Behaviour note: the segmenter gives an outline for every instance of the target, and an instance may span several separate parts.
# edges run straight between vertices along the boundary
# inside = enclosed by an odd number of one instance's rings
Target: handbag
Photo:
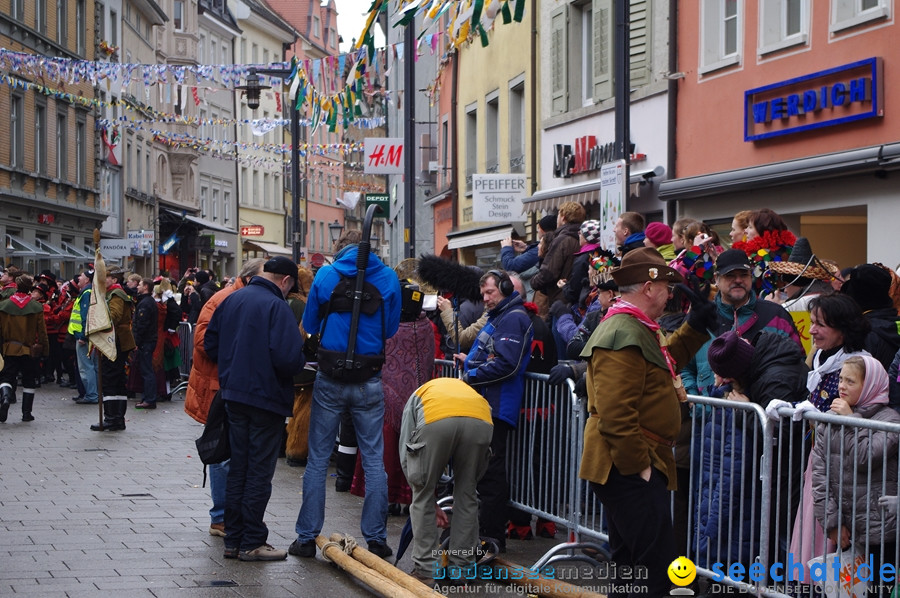
[[[867,594],[867,581],[858,579],[859,566],[866,563],[865,556],[858,551],[854,546],[846,550],[839,550],[810,560],[808,564],[811,569],[814,564],[819,565],[824,574],[824,580],[818,580],[814,582],[822,588],[827,598],[865,598]],[[837,565],[839,571],[834,571]],[[834,579],[840,579],[836,583]]]

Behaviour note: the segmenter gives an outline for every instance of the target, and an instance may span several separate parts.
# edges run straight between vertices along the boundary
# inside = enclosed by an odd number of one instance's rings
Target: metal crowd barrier
[[[802,421],[792,421],[793,409],[780,408],[778,422],[769,418],[757,404],[689,395],[690,450],[688,459],[679,461],[680,497],[673,496],[673,520],[681,531],[677,549],[695,563],[698,575],[742,591],[773,598],[824,596],[822,588],[813,583],[807,561],[818,556],[834,560],[835,547],[821,542],[801,555],[794,553],[802,539],[809,543],[824,533],[807,510],[807,520],[797,514],[814,507],[812,496],[803,489],[812,475],[809,465],[813,442],[811,428],[816,425],[825,439],[842,438],[837,456],[829,448],[825,455],[839,459],[840,471],[831,471],[829,458],[820,472],[827,488],[854,485],[865,490],[867,511],[861,514],[859,503],[846,504],[831,490],[825,490],[822,500],[832,503],[840,518],[864,521],[866,530],[884,517],[893,522],[893,530],[863,535],[852,529],[851,542],[872,557],[877,576],[880,564],[900,565],[900,531],[896,524],[900,516],[900,468],[897,459],[900,424],[815,412],[804,412]],[[551,386],[546,375],[527,373],[520,422],[510,439],[507,462],[512,506],[565,527],[568,535],[532,566],[536,570],[559,559],[597,562],[585,555],[606,556],[603,544],[608,541],[602,507],[585,481],[578,478],[587,412],[585,403],[576,397],[573,384]],[[456,377],[458,372],[451,361],[437,360],[434,376]],[[874,436],[878,440],[895,435],[890,448],[867,440]],[[789,563],[799,563],[786,572]],[[803,584],[798,576],[803,568]]]
[[[183,399],[188,385],[188,380],[190,373],[192,364],[193,342],[193,326],[188,322],[184,321],[179,323],[177,330],[180,346],[181,362],[179,365],[179,372],[181,379],[180,383],[171,390],[171,396],[176,399]]]

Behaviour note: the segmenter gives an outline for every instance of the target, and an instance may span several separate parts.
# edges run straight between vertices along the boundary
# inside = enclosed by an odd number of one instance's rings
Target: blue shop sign
[[[753,141],[883,116],[881,101],[883,94],[882,60],[877,56],[859,61],[746,91],[745,95],[744,136],[745,141]]]

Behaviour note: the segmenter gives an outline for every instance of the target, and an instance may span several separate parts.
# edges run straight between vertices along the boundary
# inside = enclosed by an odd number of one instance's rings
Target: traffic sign
[[[240,232],[241,236],[260,236],[264,235],[264,226],[260,225],[253,225],[249,226],[241,227]]]
[[[325,259],[324,255],[320,253],[313,253],[310,257],[310,262],[313,267],[318,268],[324,265]]]

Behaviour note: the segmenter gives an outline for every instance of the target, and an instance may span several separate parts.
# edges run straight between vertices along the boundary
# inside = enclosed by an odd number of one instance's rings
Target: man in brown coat
[[[591,489],[606,509],[612,556],[620,572],[624,565],[646,573],[646,580],[632,583],[647,584],[633,595],[665,596],[670,587],[666,569],[677,556],[670,510],[670,491],[676,488],[676,472],[672,449],[681,425],[677,373],[708,339],[707,326],[716,316],[714,303],[699,301],[691,310],[685,323],[666,340],[655,320],[662,315],[675,283],[682,280],[681,274],[668,266],[656,249],[646,247],[630,251],[612,274],[621,294],[593,333],[581,355],[589,360],[587,378],[589,419],[585,429],[580,477],[590,482]],[[628,582],[611,579],[616,585]]]
[[[131,329],[134,307],[132,299],[124,290],[121,284],[124,278],[125,272],[122,268],[118,267],[108,270],[106,283],[107,287],[106,296],[110,318],[115,330],[115,336],[117,355],[114,362],[101,355],[99,367],[102,381],[104,420],[103,427],[98,424],[91,425],[92,431],[118,431],[125,430],[125,414],[127,410],[126,365],[130,353],[136,346]]]
[[[22,421],[33,421],[32,411],[35,389],[39,374],[36,360],[32,355],[32,347],[39,347],[44,356],[49,356],[49,344],[45,326],[43,306],[30,295],[33,285],[33,278],[26,274],[20,274],[15,278],[16,291],[7,298],[0,301],[0,348],[4,357],[4,366],[0,374],[0,422],[6,422],[10,404],[15,402],[16,381],[18,374],[22,374],[23,391],[22,404]]]

